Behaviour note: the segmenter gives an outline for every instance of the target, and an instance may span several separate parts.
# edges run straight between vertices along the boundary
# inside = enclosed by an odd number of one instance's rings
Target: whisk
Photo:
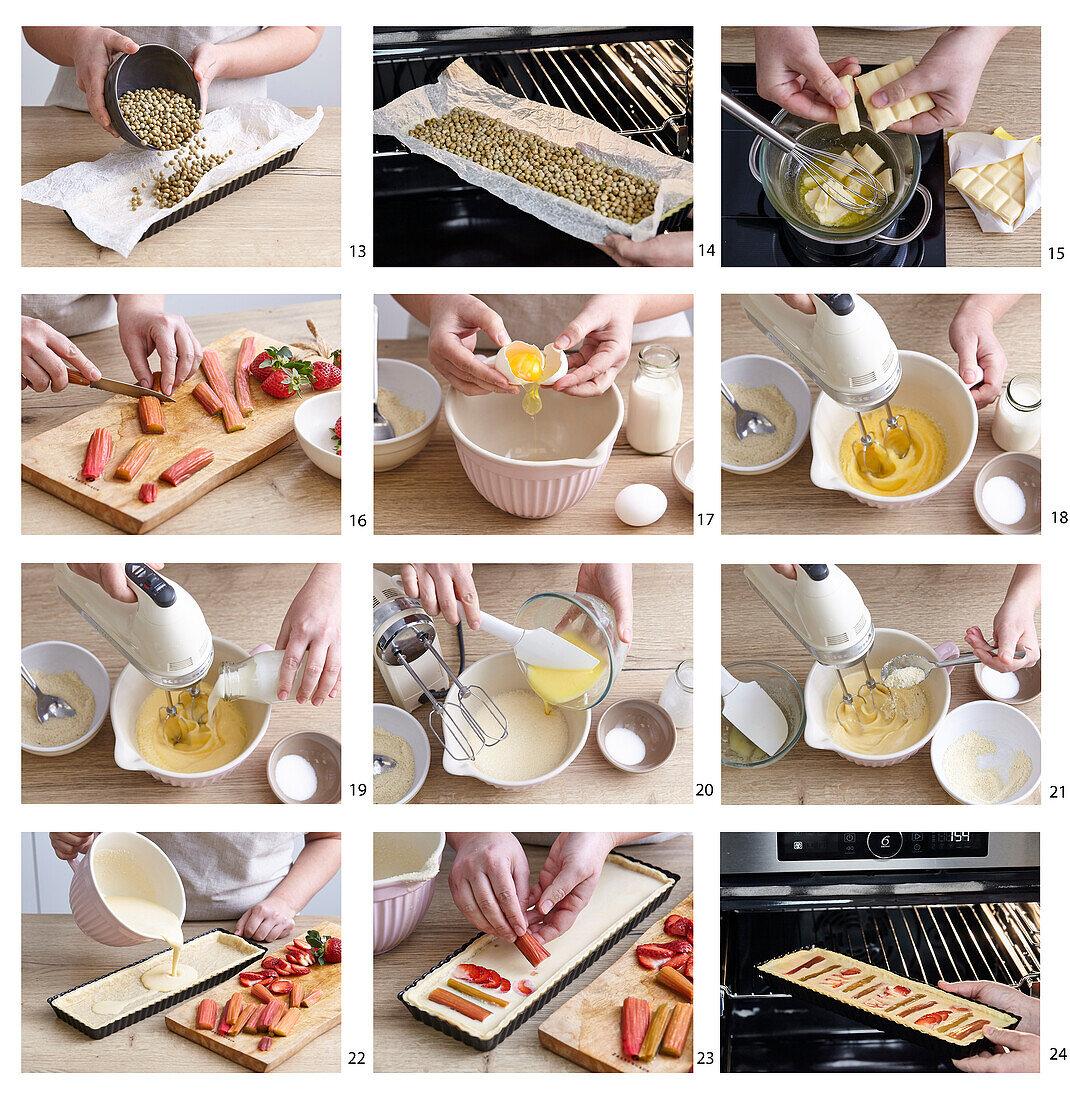
[[[843,728],[850,729],[852,714],[857,724],[868,725],[881,718],[889,720],[895,716],[895,697],[889,688],[875,679],[869,669],[867,660],[863,658],[860,662],[866,674],[866,679],[853,695],[848,689],[841,670],[837,668],[836,672],[841,686],[842,698],[836,709],[836,719]]]
[[[894,471],[888,456],[889,450],[901,459],[905,458],[913,444],[906,418],[892,410],[890,403],[885,403],[886,415],[879,420],[882,435],[879,444],[866,426],[861,413],[856,412],[861,434],[852,446],[856,461],[861,471],[877,478],[887,477]]]
[[[847,155],[816,149],[802,144],[722,89],[721,96],[722,108],[752,128],[761,136],[781,149],[807,172],[829,199],[853,213],[870,215],[881,211],[889,200],[888,193],[873,173]]]

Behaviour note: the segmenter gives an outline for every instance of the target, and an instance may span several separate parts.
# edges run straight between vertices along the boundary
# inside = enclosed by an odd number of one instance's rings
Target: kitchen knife
[[[73,370],[68,370],[68,381],[74,384],[121,394],[133,397],[155,396],[162,402],[173,403],[175,398],[163,394],[157,391],[137,385],[103,377],[94,381],[90,381],[80,374]]]
[[[752,682],[739,682],[721,665],[722,711],[725,717],[749,740],[768,755],[772,756],[783,746],[788,736],[787,721],[782,711],[759,684]]]

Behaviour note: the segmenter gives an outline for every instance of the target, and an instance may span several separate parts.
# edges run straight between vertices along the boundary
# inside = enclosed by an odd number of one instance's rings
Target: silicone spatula
[[[598,664],[598,658],[565,639],[544,628],[524,630],[491,615],[480,609],[480,629],[510,644],[519,661],[536,667],[569,670],[591,670]]]
[[[740,682],[721,665],[722,713],[749,740],[768,755],[772,756],[782,747],[788,736],[787,721],[782,711],[759,684],[752,682]]]

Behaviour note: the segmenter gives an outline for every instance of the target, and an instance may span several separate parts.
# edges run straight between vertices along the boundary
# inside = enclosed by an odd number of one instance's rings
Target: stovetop
[[[836,259],[829,256],[825,246],[810,250],[817,243],[791,231],[764,194],[760,183],[751,176],[747,161],[755,133],[724,110],[721,114],[722,168],[721,208],[722,224],[722,246],[721,261],[723,267],[836,266],[946,267],[944,200],[943,132],[919,136],[922,162],[921,181],[930,191],[933,201],[932,217],[924,231],[912,242],[899,246],[877,244],[862,254]],[[722,88],[771,121],[780,108],[757,94],[754,63],[726,63],[722,65]],[[899,220],[901,233],[921,215],[921,197],[915,196]]]

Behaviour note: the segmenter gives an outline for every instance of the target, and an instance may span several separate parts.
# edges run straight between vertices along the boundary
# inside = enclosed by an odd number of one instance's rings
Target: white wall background
[[[234,312],[290,305],[306,302],[320,302],[339,297],[335,295],[321,293],[304,295],[278,294],[167,294],[165,305],[167,310],[187,318],[207,314]]]
[[[21,833],[22,855],[22,913],[65,914],[70,912],[68,892],[72,873],[68,865],[57,858],[50,843],[47,832]],[[304,911],[310,915],[338,916],[341,912],[341,876],[338,872],[328,884],[311,899]],[[303,841],[299,837],[294,848],[294,859],[303,847]]]
[[[296,68],[268,77],[268,97],[291,107],[340,107],[341,27],[326,27],[321,42],[311,57]],[[55,78],[56,66],[30,48],[23,37],[21,41],[22,67],[22,104],[29,106],[42,106]]]

